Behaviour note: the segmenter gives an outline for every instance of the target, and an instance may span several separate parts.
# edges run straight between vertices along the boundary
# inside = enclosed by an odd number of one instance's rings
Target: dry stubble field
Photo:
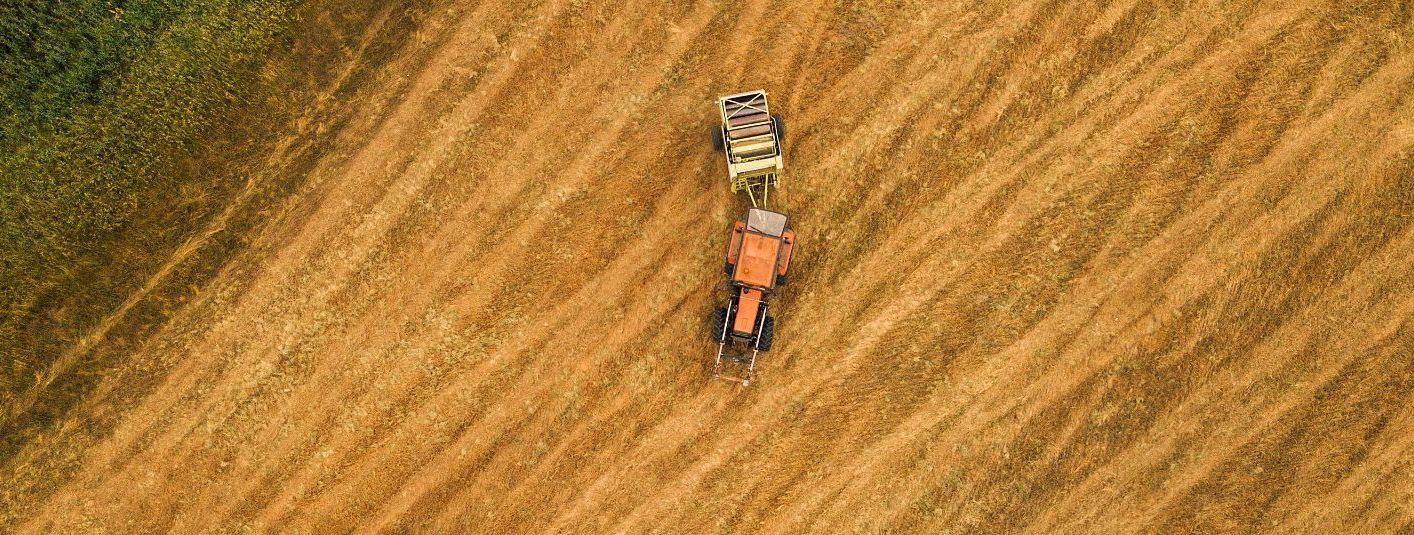
[[[257,531],[706,532],[1386,532],[1414,529],[1414,7],[1402,2],[678,2],[444,2],[373,83],[344,104],[350,116],[300,192],[280,206],[242,254],[129,357],[66,423],[4,463],[6,531]],[[745,201],[731,197],[707,137],[714,95],[764,87],[788,123],[786,179],[774,205],[792,215],[801,246],[779,306],[778,340],[751,389],[710,381],[707,318],[720,299],[722,238]]]

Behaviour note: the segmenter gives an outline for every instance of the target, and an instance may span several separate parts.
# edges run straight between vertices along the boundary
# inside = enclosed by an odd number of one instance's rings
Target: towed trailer
[[[727,163],[731,192],[745,192],[754,207],[766,208],[770,188],[778,187],[783,165],[781,145],[785,126],[780,117],[770,112],[766,90],[756,90],[721,97],[717,100],[720,124],[713,127],[712,139],[714,148],[723,151]]]

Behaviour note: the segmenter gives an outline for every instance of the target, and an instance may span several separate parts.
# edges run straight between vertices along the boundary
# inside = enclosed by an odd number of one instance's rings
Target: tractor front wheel
[[[773,343],[774,327],[774,318],[768,315],[763,321],[759,335],[756,342],[755,348],[760,351],[769,351]]]
[[[714,313],[712,324],[713,331],[712,335],[714,340],[720,343],[725,341],[725,335],[728,313],[726,308],[718,307]]]

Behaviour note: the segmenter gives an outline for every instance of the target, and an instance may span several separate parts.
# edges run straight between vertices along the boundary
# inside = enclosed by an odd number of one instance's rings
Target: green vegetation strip
[[[117,298],[111,295],[82,296],[96,266],[112,259],[115,244],[142,248],[143,229],[134,228],[134,218],[144,207],[170,205],[183,191],[186,174],[175,170],[220,119],[243,105],[262,65],[291,23],[298,3],[293,0],[170,0],[41,2],[24,0],[0,8],[0,187],[0,354],[5,356],[0,374],[0,398],[7,406],[19,392],[31,387],[60,341],[52,326],[77,332],[80,321],[51,318],[88,303],[112,304]]]
[[[110,433],[126,412],[162,382],[174,363],[133,358],[140,348],[219,273],[227,284],[239,286],[252,268],[237,261],[264,227],[299,207],[285,202],[302,190],[313,169],[334,157],[337,137],[378,127],[380,113],[369,123],[369,95],[406,86],[408,79],[386,79],[384,67],[400,56],[419,66],[437,49],[408,47],[435,0],[308,0],[245,4],[193,0],[120,5],[97,2],[18,8],[0,5],[0,98],[5,114],[0,125],[0,277],[0,532],[9,532],[79,469],[83,447]],[[100,403],[103,410],[78,410],[88,399]],[[101,383],[114,386],[101,396],[89,397]]]

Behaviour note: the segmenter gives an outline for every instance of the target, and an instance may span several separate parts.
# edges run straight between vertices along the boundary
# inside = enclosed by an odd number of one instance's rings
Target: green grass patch
[[[131,224],[144,205],[164,205],[190,182],[191,174],[180,172],[178,164],[194,152],[198,140],[229,113],[243,105],[259,69],[289,26],[297,6],[293,0],[239,2],[224,0],[162,0],[127,2],[91,0],[75,2],[25,3],[0,10],[0,105],[4,111],[0,128],[0,329],[0,350],[9,357],[0,376],[0,393],[6,402],[31,385],[62,342],[84,323],[74,309],[86,301],[115,302],[114,295],[102,295],[105,284],[79,286],[97,269],[115,260],[116,244],[141,247],[146,233]]]
[[[73,444],[86,444],[109,432],[122,410],[83,414],[73,410],[107,377],[123,380],[105,402],[109,407],[129,407],[162,380],[163,370],[132,361],[135,350],[219,272],[243,276],[236,259],[260,230],[289,206],[282,201],[302,188],[312,169],[333,150],[333,141],[362,107],[343,104],[366,101],[369,91],[387,89],[379,73],[406,45],[426,16],[431,0],[400,0],[395,6],[372,0],[314,0],[244,3],[192,0],[182,2],[126,3],[82,2],[22,10],[0,6],[1,98],[6,111],[0,131],[0,393],[0,476],[0,530],[25,515],[23,504],[38,503],[74,470]],[[42,386],[37,385],[60,356],[147,282],[183,242],[207,231],[223,211],[223,223],[117,320],[103,342],[85,351]],[[141,32],[114,26],[145,16]],[[45,478],[23,477],[38,470]]]

